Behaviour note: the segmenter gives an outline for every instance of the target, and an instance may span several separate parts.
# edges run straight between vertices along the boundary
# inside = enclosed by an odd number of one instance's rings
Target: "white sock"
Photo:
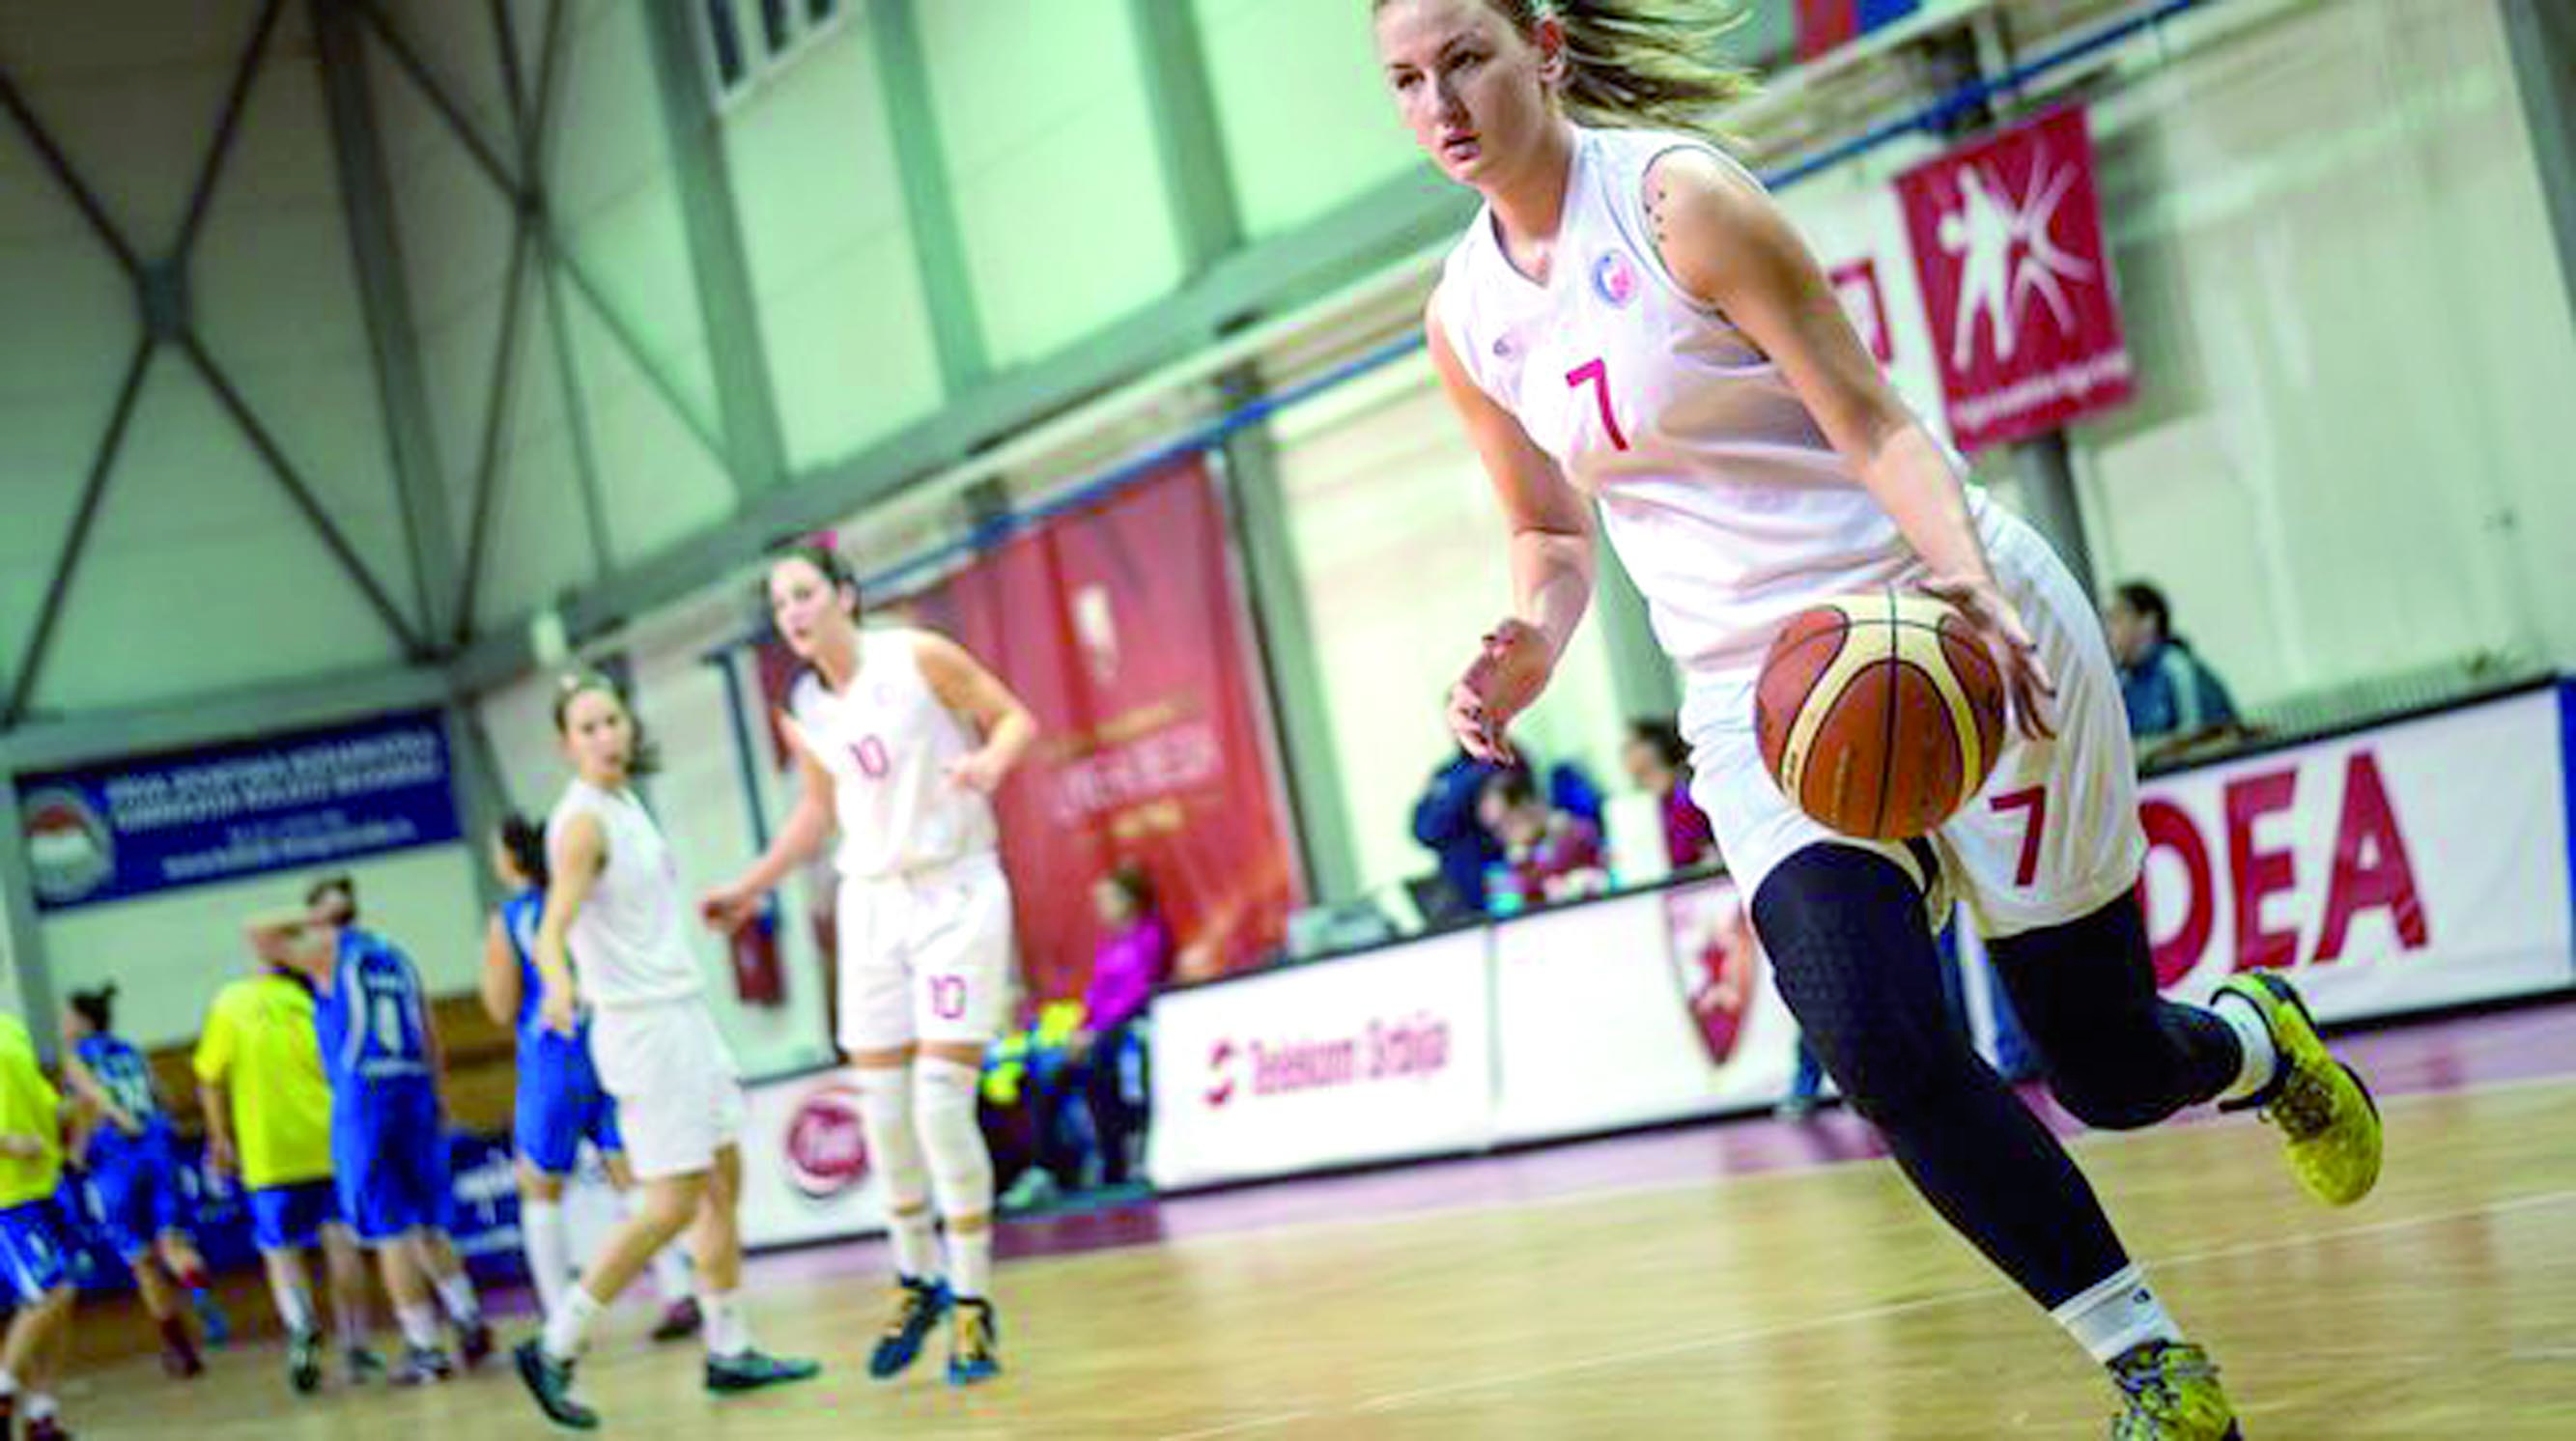
[[[2139,1344],[2150,1341],[2180,1342],[2181,1332],[2145,1280],[2140,1269],[2133,1263],[2052,1309],[2050,1314],[2097,1363],[2107,1364]]]
[[[310,1295],[304,1288],[271,1277],[271,1288],[280,1319],[292,1335],[308,1335],[317,1331],[317,1320]]]
[[[39,1421],[54,1417],[57,1413],[57,1402],[49,1392],[30,1392],[26,1408],[26,1416],[31,1421]]]
[[[991,1266],[992,1231],[988,1224],[971,1232],[947,1231],[946,1246],[949,1280],[954,1293],[961,1298],[983,1298],[988,1295]]]
[[[0,1368],[0,1396],[16,1396],[20,1383],[14,1373]]]
[[[925,1197],[910,1214],[896,1214],[889,1217],[889,1239],[897,1271],[906,1279],[935,1280],[941,1275],[938,1242],[928,1202]]]
[[[544,1318],[554,1316],[574,1279],[569,1228],[560,1203],[549,1201],[523,1200],[520,1223],[523,1247]]]
[[[399,1327],[407,1345],[417,1350],[436,1349],[440,1340],[437,1309],[428,1303],[409,1304],[395,1307]]]
[[[656,1254],[649,1264],[656,1289],[666,1302],[677,1302],[690,1296],[693,1290],[692,1274],[682,1245],[674,1243]]]
[[[449,1319],[461,1327],[470,1327],[480,1322],[481,1314],[477,1293],[469,1274],[461,1268],[453,1275],[434,1278],[435,1289]]]
[[[720,1358],[738,1357],[753,1348],[751,1334],[738,1292],[707,1292],[700,1293],[699,1300],[704,1318],[704,1343],[708,1356]]]
[[[334,1301],[340,1341],[344,1349],[353,1350],[366,1348],[370,1342],[369,1329],[363,1312],[355,1298],[343,1299],[335,1293]]]
[[[559,1362],[567,1362],[577,1358],[586,1347],[594,1323],[602,1308],[602,1303],[592,1295],[585,1283],[571,1286],[560,1309],[549,1316],[544,1329],[543,1349],[549,1358]]]
[[[2249,999],[2231,992],[2220,992],[2208,1008],[2229,1026],[2239,1040],[2242,1057],[2237,1078],[2217,1097],[2221,1101],[2233,1101],[2255,1094],[2272,1081],[2279,1065],[2276,1046],[2259,1008]]]

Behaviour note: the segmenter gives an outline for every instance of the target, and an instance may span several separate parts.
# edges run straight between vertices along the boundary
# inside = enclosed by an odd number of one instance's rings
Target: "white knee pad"
[[[864,1136],[873,1164],[884,1180],[890,1208],[909,1211],[925,1205],[930,1198],[929,1180],[913,1110],[913,1070],[912,1066],[857,1067],[857,1085]]]
[[[990,1214],[993,1196],[993,1169],[977,1119],[977,1098],[981,1068],[936,1057],[924,1057],[916,1063],[916,1117],[932,1181],[942,1214],[949,1218]]]

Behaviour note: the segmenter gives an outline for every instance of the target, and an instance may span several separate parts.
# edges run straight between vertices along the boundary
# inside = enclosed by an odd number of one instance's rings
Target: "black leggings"
[[[1786,999],[1812,1045],[1857,1111],[1879,1128],[1898,1163],[1934,1208],[2044,1307],[2054,1307],[2127,1265],[2126,1255],[2089,1186],[2057,1140],[1970,1047],[1944,1003],[1937,950],[1913,879],[1879,853],[1829,843],[1807,847],[1771,871],[1752,901],[1752,916]],[[1991,944],[1998,972],[2063,1104],[2095,1126],[2140,1127],[2219,1093],[2240,1065],[2234,1034],[2214,1015],[2158,999],[2141,919],[2131,896],[2076,921]]]

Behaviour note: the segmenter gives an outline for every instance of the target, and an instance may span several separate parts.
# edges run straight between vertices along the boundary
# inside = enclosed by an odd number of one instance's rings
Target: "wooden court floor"
[[[2095,1369],[1916,1203],[1884,1161],[1388,1219],[1316,1216],[1310,1224],[1007,1265],[1000,1274],[1007,1376],[985,1389],[952,1393],[929,1365],[892,1386],[868,1383],[860,1364],[882,1298],[841,1281],[765,1279],[754,1312],[764,1343],[825,1358],[826,1379],[801,1390],[716,1404],[698,1391],[695,1352],[646,1348],[643,1309],[622,1311],[584,1373],[615,1437],[1483,1438],[1542,1437],[1942,1438],[2103,1435],[2111,1398]],[[2351,1212],[2323,1212],[2294,1191],[2264,1127],[2234,1119],[2080,1143],[2080,1156],[2171,1306],[2220,1359],[2251,1438],[2576,1438],[2576,1082],[2557,1080],[2389,1100],[2389,1169],[2379,1193]],[[471,1441],[547,1434],[504,1367],[427,1391],[286,1396],[274,1344],[222,1353],[211,1376],[183,1388],[140,1361],[78,1377],[66,1409],[81,1435]]]

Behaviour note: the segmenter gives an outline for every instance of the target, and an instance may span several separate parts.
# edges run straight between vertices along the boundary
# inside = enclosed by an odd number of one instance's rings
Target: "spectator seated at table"
[[[1636,787],[1658,798],[1669,865],[1676,870],[1690,869],[1713,861],[1716,855],[1713,828],[1689,795],[1689,749],[1672,718],[1658,717],[1633,720],[1621,753],[1622,763]]]
[[[2220,679],[2187,642],[2173,632],[2169,604],[2160,589],[2142,580],[2119,585],[2104,613],[2105,631],[2120,671],[2123,697],[2142,767],[2229,742],[2244,733],[2231,697]]]
[[[1133,863],[1122,865],[1094,885],[1093,900],[1104,931],[1080,1007],[1051,1011],[1057,1020],[1052,1029],[1044,1016],[1028,1050],[1027,1062],[1036,1126],[1036,1165],[1013,1186],[1014,1210],[1041,1203],[1052,1193],[1084,1190],[1093,1181],[1113,1189],[1128,1184],[1147,1115],[1142,1068],[1145,1041],[1140,1031],[1153,995],[1171,973],[1174,955],[1172,935],[1156,904],[1149,875]],[[1061,1028],[1068,1014],[1073,1022],[1070,1031]]]
[[[1531,771],[1512,767],[1488,779],[1479,798],[1479,818],[1503,848],[1503,876],[1507,880],[1512,904],[1530,905],[1601,893],[1608,885],[1600,830],[1596,824],[1556,807],[1540,794]]]

